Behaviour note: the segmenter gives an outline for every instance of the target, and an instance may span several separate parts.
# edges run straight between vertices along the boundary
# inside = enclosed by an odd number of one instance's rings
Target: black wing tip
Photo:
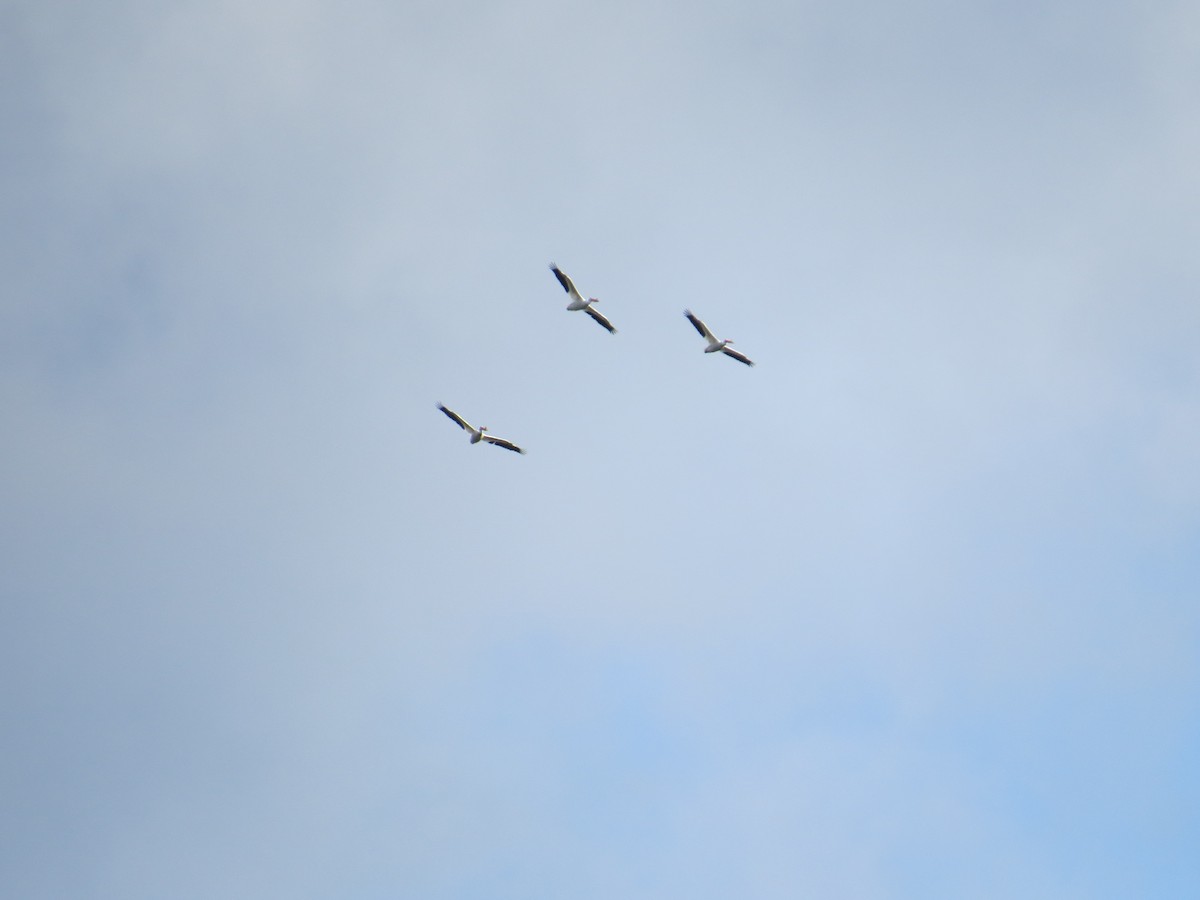
[[[617,329],[600,314],[589,306],[586,309],[587,314],[598,324],[605,329],[611,334],[615,334]]]
[[[550,269],[565,291],[570,293],[570,283],[568,278],[564,272],[554,263],[550,263]]]
[[[705,328],[702,322],[692,311],[685,309],[684,314],[694,327],[697,332],[703,337],[707,337],[705,333]]]
[[[468,426],[462,418],[443,404],[439,402],[437,408],[458,425],[465,430],[467,430]]]
[[[485,434],[482,439],[483,442],[493,446],[522,454],[526,451],[509,440]]]

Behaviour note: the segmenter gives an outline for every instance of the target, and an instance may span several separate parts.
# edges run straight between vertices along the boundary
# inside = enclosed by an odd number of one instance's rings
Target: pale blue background
[[[0,880],[11,898],[1107,898],[1200,896],[1200,8],[1194,2],[599,2],[590,4],[292,0],[78,3],[13,0],[0,5],[0,412]],[[525,458],[468,442],[434,407],[438,400],[530,449]],[[621,330],[614,338],[566,306],[548,262],[558,261]],[[759,362],[755,370],[709,355],[681,313],[687,305]]]

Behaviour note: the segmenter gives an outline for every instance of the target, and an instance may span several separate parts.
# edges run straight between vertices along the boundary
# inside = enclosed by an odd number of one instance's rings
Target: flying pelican
[[[697,330],[708,342],[705,353],[721,352],[749,366],[755,366],[754,362],[744,355],[728,346],[734,342],[730,339],[718,340],[703,322],[689,310],[685,310],[685,315]]]
[[[474,444],[483,441],[524,455],[524,450],[510,441],[486,433],[487,426],[474,427],[457,414],[439,402],[438,408],[466,431],[470,433],[470,443]]]
[[[597,322],[611,333],[615,333],[616,329],[605,316],[597,311],[592,304],[599,302],[597,298],[584,299],[568,276],[556,265],[551,263],[550,268],[571,299],[567,309],[571,311],[583,310]]]

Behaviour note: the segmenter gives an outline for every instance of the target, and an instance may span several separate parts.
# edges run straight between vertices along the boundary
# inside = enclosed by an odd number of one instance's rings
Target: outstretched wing
[[[583,299],[576,288],[572,281],[557,265],[552,263],[550,267],[552,271],[565,291],[574,298],[581,300]]]
[[[616,329],[605,316],[596,310],[593,306],[589,305],[585,310],[594,320],[611,333],[615,333]]]
[[[469,432],[474,430],[470,424],[457,414],[442,404],[438,403],[438,408],[450,418],[457,423],[460,427]]]
[[[716,339],[704,323],[689,310],[685,310],[685,316],[693,325],[702,337],[711,342],[715,342]]]
[[[753,367],[756,364],[746,356],[738,351],[727,346],[722,349],[723,353],[749,366]]]
[[[523,449],[508,440],[484,433],[481,440],[492,444],[521,454],[526,453]]]

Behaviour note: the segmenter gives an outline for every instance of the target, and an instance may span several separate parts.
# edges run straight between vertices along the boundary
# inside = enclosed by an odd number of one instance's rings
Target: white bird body
[[[705,353],[721,352],[749,366],[753,367],[756,364],[743,354],[729,346],[734,342],[730,339],[718,339],[705,324],[689,310],[684,310],[685,315],[701,335],[707,342]]]
[[[593,305],[600,301],[596,298],[586,298],[578,291],[573,282],[558,266],[552,263],[549,267],[571,299],[566,310],[573,311],[583,310],[599,324],[614,335],[616,330],[605,316],[595,309]]]
[[[438,408],[462,428],[469,433],[469,440],[472,445],[483,441],[524,455],[524,450],[510,441],[487,433],[487,426],[475,427],[444,405],[439,403]]]

